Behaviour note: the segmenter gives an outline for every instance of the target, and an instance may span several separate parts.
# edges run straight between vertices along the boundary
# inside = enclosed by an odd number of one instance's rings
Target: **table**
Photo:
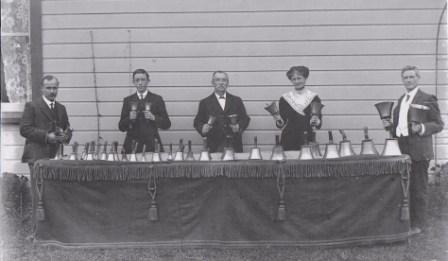
[[[36,202],[33,208],[36,224],[35,243],[68,247],[233,247],[306,246],[330,246],[395,242],[407,239],[409,231],[408,178],[410,167],[410,158],[405,155],[388,157],[368,156],[358,156],[328,160],[248,161],[214,162],[163,162],[157,163],[129,162],[42,160],[36,162],[33,170],[32,187]]]

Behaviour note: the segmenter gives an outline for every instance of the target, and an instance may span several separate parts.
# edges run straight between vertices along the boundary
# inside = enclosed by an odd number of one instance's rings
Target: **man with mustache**
[[[227,92],[229,81],[227,73],[222,71],[215,71],[212,77],[212,84],[214,87],[214,92],[209,96],[200,101],[198,112],[194,120],[194,126],[200,135],[207,138],[208,146],[210,152],[222,152],[225,146],[232,146],[235,152],[243,152],[242,139],[242,134],[249,124],[250,118],[247,114],[242,99]]]

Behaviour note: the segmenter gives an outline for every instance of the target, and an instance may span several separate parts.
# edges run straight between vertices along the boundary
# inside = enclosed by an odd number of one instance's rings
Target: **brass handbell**
[[[114,141],[111,146],[109,153],[107,155],[107,161],[117,161],[119,160],[118,155],[118,142],[116,141]]]
[[[328,131],[329,139],[329,143],[327,144],[326,145],[324,156],[325,159],[328,159],[339,158],[339,154],[337,146],[338,145],[334,143],[333,138],[332,131],[330,130]]]
[[[210,154],[208,148],[207,137],[203,137],[203,150],[201,151],[199,161],[210,161],[211,159]]]
[[[174,158],[173,157],[172,143],[170,143],[169,146],[169,150],[167,158],[167,161],[173,161]]]
[[[88,153],[90,144],[87,142],[86,144],[85,142],[84,149],[81,154],[81,158],[79,159],[84,160],[88,159],[87,158]]]
[[[160,145],[158,139],[155,139],[154,144],[154,149],[155,149],[153,154],[152,155],[152,162],[160,162],[162,161],[160,151]],[[146,147],[145,148],[146,150]]]
[[[342,136],[342,140],[339,145],[339,153],[340,157],[344,157],[351,156],[355,155],[350,141],[348,140],[344,130],[340,129],[339,132],[340,132]]]
[[[132,142],[132,150],[131,154],[129,158],[129,161],[134,162],[138,161],[137,160],[136,153],[138,145],[138,142],[134,140]]]
[[[361,150],[360,155],[378,155],[378,153],[372,140],[372,139],[369,138],[368,133],[368,127],[364,127],[364,139],[362,142],[361,146]]]
[[[384,147],[382,154],[382,156],[397,156],[402,155],[401,151],[399,147],[398,140],[393,138],[389,138],[387,139],[386,139]]]
[[[121,151],[121,161],[129,161],[129,160],[126,153],[124,148],[122,148]]]
[[[306,140],[305,144],[301,146],[300,157],[299,155],[299,160],[309,160],[314,158],[312,151],[312,148],[310,144],[309,146],[308,139],[308,134],[306,130],[304,133],[305,140]]]
[[[392,115],[392,110],[394,103],[395,102],[379,102],[381,103],[376,103],[375,106],[377,109],[381,119],[391,119]]]
[[[101,150],[101,145],[100,141],[98,141],[97,146],[96,152],[94,156],[94,157],[96,160],[100,160],[102,151]]]
[[[226,139],[226,146],[224,147],[224,151],[222,156],[222,160],[225,161],[230,161],[235,160],[234,150],[232,146],[231,145],[231,141],[230,143],[231,137],[227,136]]]
[[[249,158],[251,160],[262,160],[262,157],[261,152],[259,146],[258,148],[257,136],[255,136],[254,139],[254,146],[251,150]]]
[[[58,143],[57,146],[58,146],[57,151],[55,157],[56,160],[62,160],[63,158],[63,147],[64,149],[63,145],[64,147],[63,143]]]
[[[103,150],[100,155],[99,158],[99,160],[107,160],[107,148],[108,144],[106,140],[103,146]]]
[[[238,122],[238,115],[236,114],[231,114],[233,115],[228,115],[229,120],[231,125],[236,125]]]
[[[142,148],[141,159],[142,162],[148,162],[148,160],[146,152],[146,144],[143,144]]]
[[[192,144],[190,139],[188,142],[188,148],[187,155],[185,160],[188,161],[195,161],[195,160],[192,150]]]
[[[390,127],[385,129],[388,130],[389,134],[389,138],[386,139],[384,147],[382,154],[382,156],[393,156],[402,155],[397,139],[393,138],[393,134],[392,134],[394,130]],[[393,102],[382,102],[375,104],[376,107],[382,120],[389,120],[392,118],[392,114]]]
[[[72,145],[72,152],[69,158],[69,160],[78,160],[78,150],[79,144],[76,142],[75,141]]]
[[[275,146],[273,147],[271,156],[270,160],[282,161],[286,160],[286,156],[284,152],[283,148],[280,144],[280,140],[279,135],[275,135]]]
[[[316,101],[311,103],[311,114],[312,116],[316,116],[320,117],[322,113],[322,108],[325,106],[320,102],[316,102]]]
[[[184,150],[184,148],[183,139],[180,139],[179,142],[179,149],[176,153],[174,159],[174,161],[183,161],[184,159],[184,154],[183,156]]]
[[[269,112],[274,119],[276,124],[279,128],[283,127],[285,124],[285,123],[281,117],[279,111],[279,107],[278,109],[277,105],[275,101],[270,102],[272,103],[266,105],[264,109]]]
[[[208,120],[207,124],[211,126],[214,124],[216,120],[216,116],[210,115]]]
[[[86,160],[94,160],[95,148],[95,141],[91,141],[89,146],[89,150],[87,155]]]

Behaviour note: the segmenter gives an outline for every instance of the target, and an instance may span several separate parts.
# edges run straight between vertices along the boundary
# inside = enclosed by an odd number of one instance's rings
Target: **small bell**
[[[210,161],[211,159],[208,149],[207,137],[203,137],[203,150],[201,151],[199,161]]]
[[[393,138],[389,138],[387,139],[386,139],[384,147],[382,154],[382,156],[397,156],[402,155],[401,151],[399,147],[398,140]]]
[[[167,158],[167,161],[173,161],[173,156],[172,143],[170,143],[169,146],[169,150]]]
[[[76,142],[75,141],[72,145],[72,152],[69,158],[69,160],[78,160],[78,150],[79,144]]]
[[[138,144],[134,139],[132,142],[132,152],[129,158],[129,161],[134,162],[138,161],[137,160],[136,153],[138,145]]]
[[[187,155],[185,160],[188,161],[195,161],[195,160],[192,150],[192,144],[190,139],[188,142],[188,148]]]
[[[283,149],[284,148],[280,145],[279,136],[280,135],[276,135],[275,138],[275,146],[273,147],[271,156],[270,160],[282,161],[286,160],[286,156]]]
[[[129,160],[125,151],[123,147],[121,150],[121,161],[129,161]]]
[[[95,150],[95,142],[93,141],[91,141],[89,146],[87,147],[89,147],[89,151],[87,155],[86,160],[94,160]]]
[[[249,158],[251,160],[262,160],[262,157],[261,152],[259,146],[258,148],[257,136],[255,136],[254,139],[254,146],[251,150]]]
[[[368,133],[368,127],[364,127],[364,139],[362,142],[361,146],[361,150],[360,155],[378,155],[378,153],[372,140],[369,138]]]
[[[111,146],[111,148],[108,155],[107,156],[107,161],[117,161],[119,160],[118,155],[118,142],[116,141],[114,141]]]
[[[176,153],[174,159],[174,161],[183,161],[184,159],[184,148],[183,139],[180,139],[179,142],[179,149]]]
[[[152,155],[152,162],[160,162],[162,161],[160,151],[160,145],[157,138],[156,140],[155,138],[154,145],[155,150],[154,153]]]
[[[65,146],[61,143],[58,143],[58,147],[57,152],[55,156],[55,160],[62,160],[63,158],[63,146]]]
[[[344,130],[341,129],[339,130],[342,136],[343,140],[340,142],[339,147],[339,153],[340,157],[346,157],[355,155],[351,143],[347,138],[346,134],[345,134]]]
[[[327,159],[339,158],[339,154],[337,146],[338,145],[333,142],[333,137],[331,129],[329,132],[328,130],[329,139],[329,143],[327,144],[326,145],[325,151],[324,158]]]
[[[304,135],[305,138],[306,136],[306,142],[305,144],[301,146],[300,157],[299,155],[299,160],[309,160],[314,158],[313,155],[312,151],[312,147],[308,144],[308,134],[305,130]]]
[[[99,158],[99,160],[107,160],[108,155],[107,154],[107,148],[108,144],[107,141],[106,141],[103,146],[103,150]]]

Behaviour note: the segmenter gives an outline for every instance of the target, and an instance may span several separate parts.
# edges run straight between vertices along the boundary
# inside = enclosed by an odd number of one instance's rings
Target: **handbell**
[[[179,149],[176,153],[174,159],[174,161],[183,161],[184,159],[184,148],[183,139],[180,139],[179,142]]]
[[[137,141],[133,140],[132,143],[132,152],[129,158],[129,161],[134,162],[136,162],[137,161],[136,152],[138,145]]]
[[[351,143],[347,138],[346,134],[345,134],[344,130],[341,129],[339,130],[343,138],[339,145],[339,153],[340,157],[344,157],[351,156],[355,155]]]
[[[409,117],[409,121],[412,122],[416,123],[420,123],[424,122],[427,111],[425,111],[430,109],[425,106],[424,106],[417,104],[410,104],[409,109],[409,113],[408,111]]]
[[[94,160],[95,148],[95,142],[93,141],[91,141],[89,147],[89,151],[87,155],[86,160]]]
[[[152,162],[160,162],[162,161],[160,151],[160,145],[158,139],[155,139],[154,144],[155,149],[153,154],[152,155]]]
[[[72,152],[69,158],[69,160],[78,160],[78,150],[79,144],[76,142],[75,141],[72,145]]]
[[[61,143],[58,143],[58,146],[57,151],[55,157],[56,160],[62,160],[63,158],[63,146],[65,146]]]
[[[107,161],[117,161],[119,160],[118,155],[118,143],[119,142],[115,141],[111,144],[111,147],[109,153],[107,155]]]
[[[322,115],[322,109],[324,106],[322,103],[314,101],[314,102],[311,103],[311,115],[320,116]]]
[[[360,155],[378,155],[378,153],[372,140],[372,139],[369,138],[368,133],[368,128],[366,127],[364,127],[364,139],[362,142],[361,146],[361,150]]]
[[[172,161],[174,160],[173,156],[172,143],[170,143],[169,146],[169,150],[167,158],[168,161]]]
[[[376,103],[375,106],[377,109],[381,119],[391,119],[392,115],[392,110],[394,103],[395,102],[379,102],[381,103]]]
[[[107,160],[108,155],[107,154],[107,148],[108,144],[106,140],[103,146],[103,150],[99,157],[99,160]]]
[[[300,157],[299,155],[299,160],[307,160],[314,159],[314,156],[312,150],[312,146],[310,145],[302,145],[301,148]]]
[[[254,146],[251,150],[249,158],[251,160],[262,160],[262,157],[261,152],[259,146],[258,148],[257,136],[255,136],[254,139]]]
[[[386,139],[384,147],[382,154],[382,156],[397,156],[402,155],[401,151],[399,147],[398,140],[393,138],[389,138],[387,139]]]
[[[284,152],[283,148],[280,144],[279,139],[279,135],[276,135],[275,138],[275,145],[272,150],[272,154],[270,160],[282,161],[286,160],[286,156]]]
[[[235,160],[234,151],[233,147],[225,147],[224,150],[222,158],[222,161],[230,161]]]
[[[216,119],[216,116],[210,115],[208,120],[207,123],[207,124],[211,126],[215,123]]]
[[[187,161],[193,161],[195,160],[192,150],[192,144],[190,139],[188,142],[188,148],[187,155],[185,159]]]
[[[230,124],[232,125],[236,125],[238,122],[238,115],[236,114],[231,114],[233,115],[228,115],[229,121],[230,119]]]
[[[81,154],[81,160],[86,160],[87,158],[88,153],[90,144],[87,142],[86,144],[85,142],[84,149]]]
[[[208,148],[207,137],[203,137],[203,150],[201,151],[199,161],[210,161],[211,159],[210,154],[208,150]]]
[[[333,137],[331,129],[329,132],[328,130],[329,139],[329,143],[327,144],[326,145],[324,156],[325,159],[328,159],[339,158],[339,154],[337,146],[338,145],[333,142]]]
[[[275,121],[277,126],[281,128],[282,127],[283,127],[285,123],[284,122],[280,115],[278,106],[277,105],[275,101],[272,101],[271,104],[268,104],[263,108],[270,113],[273,117]]]
[[[323,157],[321,152],[319,144],[315,142],[311,142],[310,144],[311,150],[312,155],[314,159],[321,159]]]

